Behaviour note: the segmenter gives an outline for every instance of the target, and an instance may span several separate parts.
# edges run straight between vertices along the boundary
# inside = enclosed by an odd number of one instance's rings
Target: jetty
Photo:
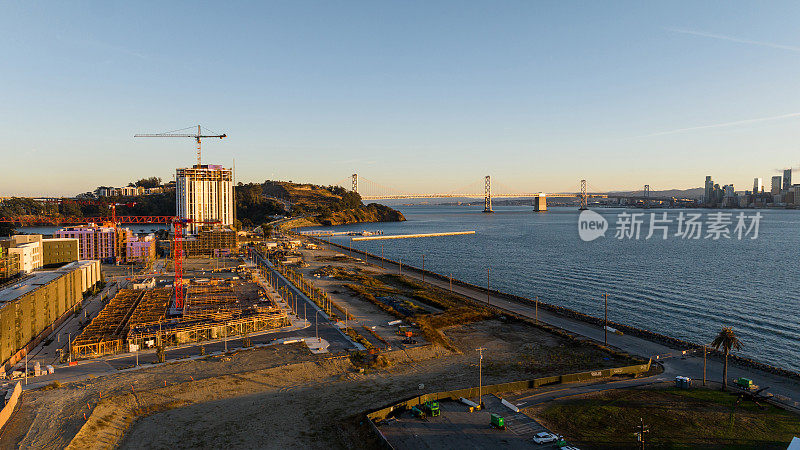
[[[474,231],[459,231],[455,232],[449,232],[427,233],[396,235],[380,235],[364,237],[357,237],[350,239],[354,241],[379,240],[394,239],[421,238],[426,237],[453,236],[454,235],[471,235],[477,233]]]

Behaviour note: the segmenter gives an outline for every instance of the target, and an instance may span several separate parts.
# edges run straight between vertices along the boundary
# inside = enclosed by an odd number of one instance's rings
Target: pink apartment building
[[[126,243],[136,239],[130,229],[124,228],[117,228],[116,232],[120,234],[118,239],[114,227],[90,224],[83,226],[78,226],[66,227],[56,231],[54,237],[59,238],[73,238],[78,239],[79,254],[81,260],[92,260],[97,259],[107,263],[114,263],[117,257],[123,256],[117,254],[117,249],[116,242]]]
[[[133,238],[127,241],[126,246],[126,262],[144,262],[155,258],[156,248],[156,240],[154,235],[150,234],[139,238]]]

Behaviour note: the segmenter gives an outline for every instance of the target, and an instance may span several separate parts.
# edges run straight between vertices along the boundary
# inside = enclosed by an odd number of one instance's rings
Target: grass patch
[[[346,328],[342,328],[343,332],[354,341],[359,343],[369,350],[375,346],[368,340],[362,336],[351,327]]]
[[[675,388],[653,389],[622,389],[591,394],[550,403],[532,408],[534,414],[549,428],[566,436],[569,441],[583,448],[609,448],[632,447],[636,445],[634,434],[641,417],[650,428],[647,444],[649,448],[785,448],[793,436],[800,435],[800,416],[770,405],[763,411],[751,402],[742,402],[734,408],[737,397],[728,393],[709,389],[680,390]]]
[[[51,383],[40,388],[40,390],[45,391],[57,389],[61,387],[62,385],[60,382],[56,380]]]
[[[360,351],[350,352],[350,361],[355,367],[365,369],[375,369],[384,368],[389,366],[389,362],[383,355],[377,354],[371,354],[368,352]]]

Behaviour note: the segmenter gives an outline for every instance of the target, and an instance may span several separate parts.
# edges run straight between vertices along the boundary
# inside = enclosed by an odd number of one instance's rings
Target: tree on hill
[[[731,350],[737,350],[741,349],[741,342],[731,327],[723,327],[723,328],[711,343],[714,348],[718,350],[722,347],[724,354],[723,376],[722,389],[723,390],[727,389],[728,367],[728,356]]]
[[[160,186],[162,181],[160,177],[154,177],[144,178],[139,180],[135,182],[135,186],[145,188],[154,188]]]

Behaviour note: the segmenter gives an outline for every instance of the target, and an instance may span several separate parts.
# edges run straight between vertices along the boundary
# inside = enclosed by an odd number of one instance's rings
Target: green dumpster
[[[500,429],[505,429],[505,427],[504,418],[501,416],[495,413],[491,414],[490,422],[490,426]]]

